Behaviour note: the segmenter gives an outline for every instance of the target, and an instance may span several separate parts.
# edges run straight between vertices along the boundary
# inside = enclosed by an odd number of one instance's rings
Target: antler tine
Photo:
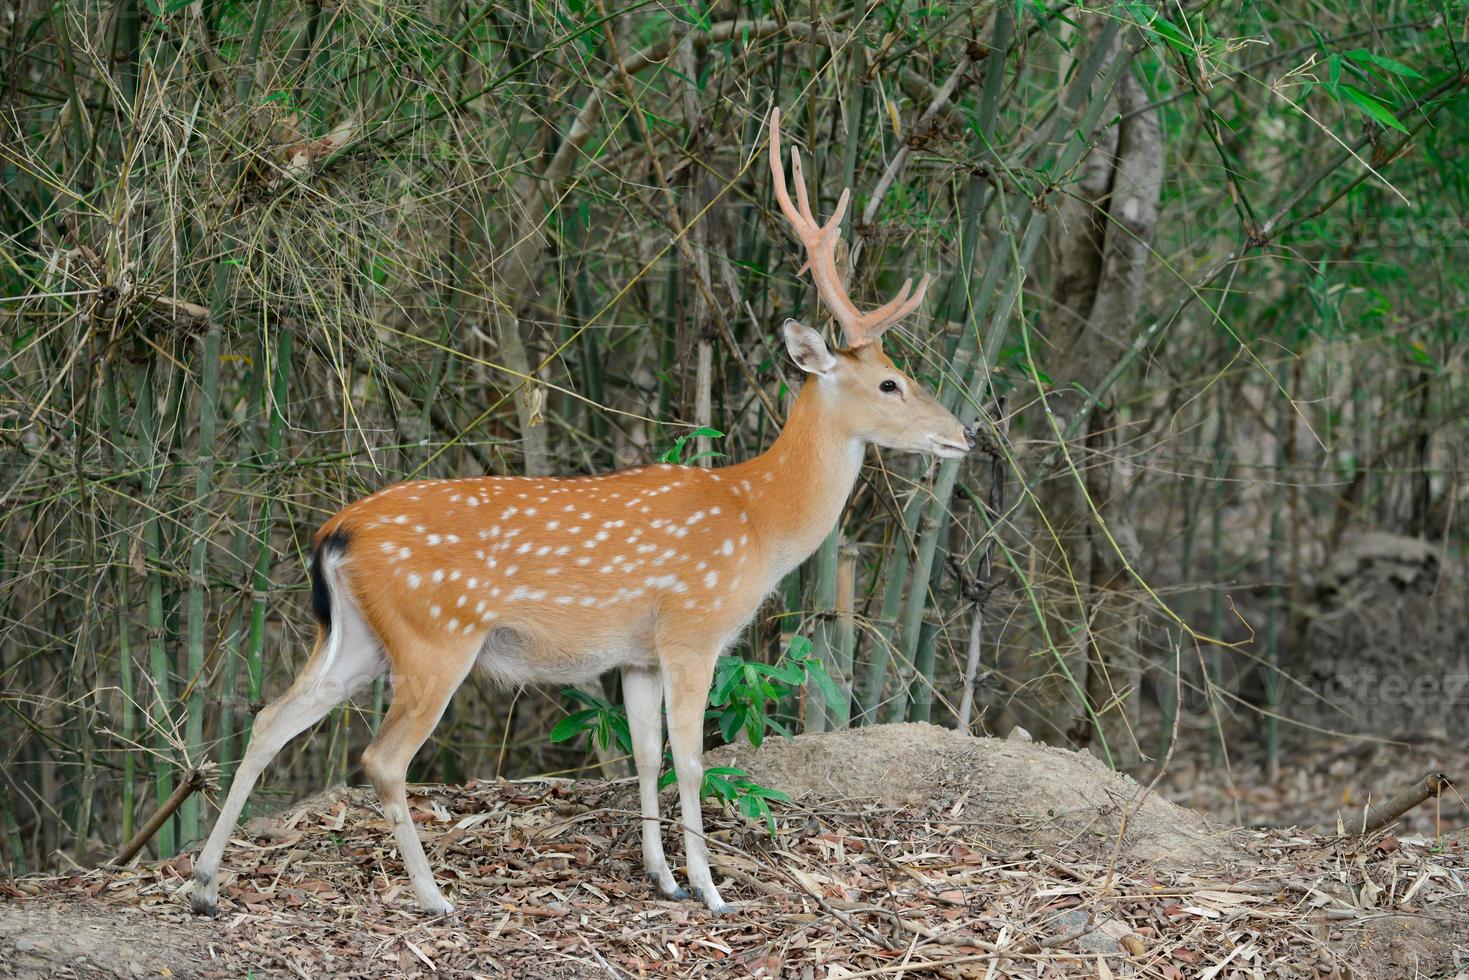
[[[925,274],[920,281],[916,291],[909,295],[912,285],[911,277],[906,279],[897,297],[863,317],[872,323],[872,328],[880,331],[896,323],[908,315],[920,305],[931,279],[930,274]]]
[[[798,205],[801,215],[808,228],[818,231],[821,227],[811,211],[799,148],[794,146],[791,150],[792,170]]]
[[[770,165],[776,199],[783,213],[796,229],[804,243],[806,221],[791,201],[788,191],[780,152],[779,109],[772,109],[770,143]],[[804,198],[804,187],[799,193]],[[799,179],[799,165],[797,161],[797,174]]]
[[[800,271],[809,269],[820,297],[842,328],[848,345],[855,348],[875,342],[883,331],[914,311],[922,301],[930,280],[928,274],[923,277],[916,291],[911,294],[912,278],[908,279],[896,298],[865,314],[857,308],[847,294],[837,267],[835,252],[841,224],[850,201],[850,189],[844,189],[831,219],[822,226],[812,214],[798,148],[792,147],[791,154],[797,201],[793,203],[788,191],[780,149],[780,111],[776,106],[771,113],[770,164],[776,202],[806,248],[807,260]]]

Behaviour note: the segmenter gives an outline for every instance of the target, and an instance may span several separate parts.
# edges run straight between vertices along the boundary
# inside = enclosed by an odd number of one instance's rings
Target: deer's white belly
[[[478,655],[476,666],[493,677],[498,684],[511,687],[529,684],[574,684],[594,679],[613,669],[633,664],[650,665],[656,662],[651,643],[637,637],[599,637],[594,647],[578,649],[571,645],[561,646],[549,638],[541,639],[526,631],[509,626],[499,626],[489,631]]]

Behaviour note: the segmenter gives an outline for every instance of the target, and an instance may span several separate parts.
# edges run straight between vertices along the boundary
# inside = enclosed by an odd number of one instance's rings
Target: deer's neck
[[[838,521],[858,475],[865,446],[844,423],[829,391],[813,378],[806,381],[792,407],[783,430],[769,450],[751,460],[730,468],[732,477],[748,481],[753,489],[747,504],[751,520],[769,551],[775,577],[781,577],[812,554]]]

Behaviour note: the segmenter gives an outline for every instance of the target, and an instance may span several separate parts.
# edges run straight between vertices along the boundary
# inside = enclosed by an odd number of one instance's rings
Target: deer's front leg
[[[660,651],[669,729],[669,740],[677,777],[684,834],[688,879],[693,892],[712,912],[718,914],[731,910],[719,895],[712,878],[702,820],[701,795],[703,774],[702,757],[702,730],[709,689],[717,652]]]
[[[672,899],[685,899],[688,893],[678,886],[667,863],[662,843],[658,795],[658,781],[661,767],[663,736],[661,676],[657,667],[628,667],[623,669],[623,691],[639,784],[641,809],[642,851],[645,870],[663,896]]]

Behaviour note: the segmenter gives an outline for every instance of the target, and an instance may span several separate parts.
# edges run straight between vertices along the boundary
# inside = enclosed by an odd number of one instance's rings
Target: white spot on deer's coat
[[[716,572],[711,571],[705,575],[704,581],[705,586],[712,589],[716,586],[718,580],[718,576]]]
[[[415,589],[421,584],[421,577],[418,573],[414,572],[407,575],[407,582],[410,588]]]
[[[438,619],[441,613],[441,609],[439,605],[433,603],[429,608],[430,617],[434,619]]]
[[[721,553],[727,556],[733,555],[734,551],[734,542],[727,538],[723,543],[721,550]]]
[[[444,571],[441,569],[436,569],[431,576],[433,582],[437,584],[443,582],[445,575]]]

